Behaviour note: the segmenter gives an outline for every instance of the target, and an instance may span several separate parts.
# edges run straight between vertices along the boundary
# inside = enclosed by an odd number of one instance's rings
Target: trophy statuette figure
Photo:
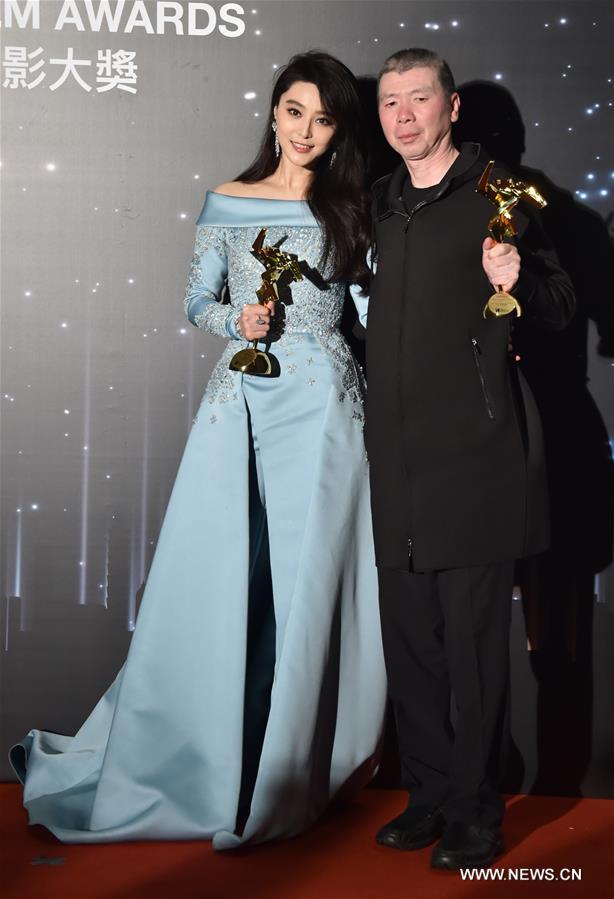
[[[267,228],[262,228],[252,246],[252,254],[266,269],[261,275],[262,283],[256,290],[256,294],[261,304],[279,302],[278,281],[284,274],[288,282],[303,280],[299,259],[295,254],[284,252],[280,248],[283,238],[275,244],[266,246],[264,244]],[[258,340],[254,339],[252,346],[239,351],[232,358],[228,368],[247,374],[266,377],[275,376],[274,357],[268,352],[257,349]]]
[[[541,209],[547,205],[546,201],[534,187],[512,178],[489,180],[495,162],[490,160],[480,178],[476,191],[484,196],[497,207],[497,213],[488,223],[489,234],[499,244],[507,237],[513,237],[517,232],[511,212],[521,199],[529,199]],[[483,317],[503,317],[515,311],[517,317],[522,316],[522,310],[516,298],[503,290],[501,285],[497,285],[497,292],[490,297],[483,310]]]

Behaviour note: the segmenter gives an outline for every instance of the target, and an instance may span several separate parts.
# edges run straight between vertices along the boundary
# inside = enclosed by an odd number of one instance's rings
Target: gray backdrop
[[[107,2],[118,29],[91,23],[105,3],[19,2],[0,4],[2,23],[2,444],[2,738],[0,774],[9,777],[5,748],[32,726],[74,732],[123,662],[143,585],[185,437],[222,342],[196,331],[183,319],[183,288],[192,251],[193,227],[207,189],[233,177],[254,155],[275,69],[294,53],[318,46],[339,56],[358,75],[374,75],[387,55],[403,46],[430,46],[447,57],[459,83],[479,77],[505,85],[515,95],[527,127],[526,164],[545,169],[553,180],[605,216],[611,215],[614,178],[612,152],[612,4],[597,2],[451,2],[337,2],[253,0],[253,4]],[[594,762],[584,783],[585,792],[602,792],[614,728],[607,698],[612,686],[613,582],[610,571],[599,578],[596,606]],[[534,701],[518,609],[514,630],[515,728],[530,778],[534,757]],[[614,427],[614,396],[610,366],[591,354],[592,388],[612,434]],[[187,26],[190,9],[201,34],[177,34],[175,25],[156,20],[164,14]],[[203,581],[207,579],[207,557],[203,546]],[[67,72],[69,56],[79,61]]]

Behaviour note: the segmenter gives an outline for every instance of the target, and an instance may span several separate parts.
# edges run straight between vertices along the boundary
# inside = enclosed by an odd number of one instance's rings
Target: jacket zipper
[[[414,215],[419,209],[428,204],[429,201],[424,200],[416,205],[410,212],[402,212],[398,210],[394,210],[405,217],[406,219],[403,229],[404,234],[407,234],[410,223]],[[408,558],[408,567],[409,571],[413,571],[413,539],[410,537],[407,542]],[[405,419],[403,410],[405,405],[401,403],[401,414],[402,426],[404,429]],[[399,335],[400,341],[402,345],[402,328]],[[406,476],[408,480],[410,484],[409,475],[406,468]],[[443,190],[436,197],[432,198],[433,200],[440,196]],[[403,457],[406,455],[403,452]]]
[[[471,337],[471,341],[474,359],[480,382],[484,400],[488,416],[492,421],[496,418],[492,406],[489,395],[483,370],[480,361],[481,350],[478,341],[475,337]]]
[[[393,214],[398,214],[405,218],[404,232],[406,235],[411,220],[417,211],[427,205],[431,204],[440,198],[446,192],[450,185],[450,181],[446,181],[436,195],[432,196],[430,199],[421,201],[409,211],[407,209],[401,195],[398,199],[403,203],[404,211],[397,209],[390,209],[378,216],[376,220],[379,222],[384,220]]]
[[[402,216],[406,220],[403,229],[403,233],[407,234],[410,222],[416,212],[421,208],[426,205],[427,205],[427,201],[422,201],[414,207],[410,212],[398,210],[392,210],[392,214],[398,214]]]
[[[378,217],[377,220],[381,221],[393,214],[398,214],[406,219],[403,229],[403,233],[407,234],[410,223],[413,217],[418,210],[440,198],[449,186],[449,182],[446,182],[438,193],[428,200],[424,200],[408,211],[403,202],[404,211],[393,209]],[[409,537],[407,541],[408,563],[408,568],[411,572],[413,564],[413,539]],[[401,416],[402,426],[404,429],[405,417],[403,411],[403,403],[401,400]],[[399,333],[399,345],[402,346],[402,328]],[[408,484],[410,483],[409,474],[406,467],[406,476],[408,480]],[[404,452],[402,457],[405,458]]]

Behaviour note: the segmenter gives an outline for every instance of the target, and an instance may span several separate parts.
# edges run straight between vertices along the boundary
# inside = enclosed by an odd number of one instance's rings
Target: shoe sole
[[[451,870],[478,868],[488,867],[495,859],[503,854],[504,850],[503,844],[497,844],[492,854],[485,859],[478,861],[462,863],[455,859],[455,855],[443,855],[439,857],[431,859],[431,865],[432,869]]]

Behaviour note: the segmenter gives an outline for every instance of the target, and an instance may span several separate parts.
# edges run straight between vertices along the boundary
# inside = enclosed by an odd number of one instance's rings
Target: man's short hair
[[[443,91],[449,96],[456,91],[453,75],[447,62],[439,55],[433,51],[421,48],[411,48],[398,51],[389,57],[385,62],[378,76],[378,85],[384,75],[390,72],[401,74],[415,67],[426,67],[433,68],[436,72]]]

